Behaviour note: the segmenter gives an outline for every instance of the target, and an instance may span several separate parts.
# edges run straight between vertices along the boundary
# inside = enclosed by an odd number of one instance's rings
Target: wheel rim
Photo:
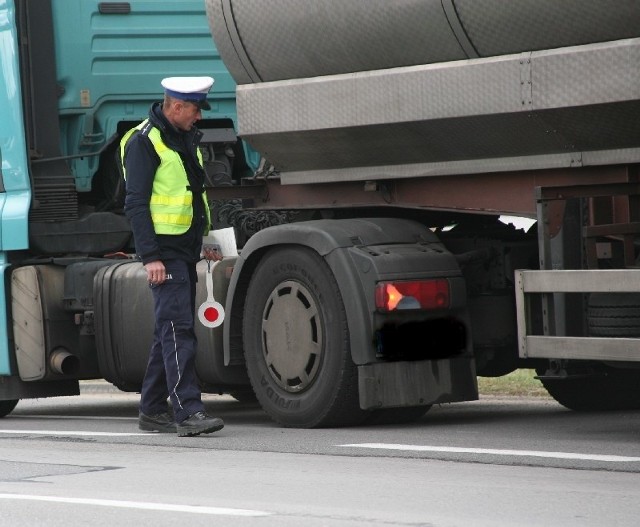
[[[277,385],[288,392],[300,392],[309,388],[316,379],[323,356],[323,339],[321,317],[315,298],[305,286],[295,281],[284,281],[273,290],[266,302],[262,320],[262,351],[269,373]]]

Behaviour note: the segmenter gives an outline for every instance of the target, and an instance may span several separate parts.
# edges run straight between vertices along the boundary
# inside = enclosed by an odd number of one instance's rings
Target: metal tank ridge
[[[625,0],[374,0],[267,0],[205,0],[211,30],[223,60],[238,84],[328,75],[494,56],[631,38],[640,36],[640,7],[637,2]]]

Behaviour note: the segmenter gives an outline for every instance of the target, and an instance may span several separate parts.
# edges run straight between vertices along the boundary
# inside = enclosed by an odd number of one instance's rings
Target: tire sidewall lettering
[[[276,392],[275,388],[271,386],[270,381],[263,375],[261,379],[261,386],[263,389],[266,396],[278,407],[282,409],[294,410],[295,409],[300,409],[302,401],[299,399],[295,400],[284,396]]]
[[[273,270],[273,277],[282,276],[281,282],[287,279],[297,279],[312,291],[318,301],[319,305],[324,305],[324,297],[316,280],[318,278],[313,274],[308,272],[308,270],[301,268],[294,263],[282,263]],[[330,316],[332,312],[323,310],[323,315]]]

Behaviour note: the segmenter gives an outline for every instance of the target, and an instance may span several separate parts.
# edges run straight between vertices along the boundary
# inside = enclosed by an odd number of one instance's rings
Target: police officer
[[[194,328],[196,281],[196,264],[203,251],[206,259],[217,260],[223,258],[215,249],[202,246],[203,235],[209,233],[210,215],[204,187],[203,161],[198,146],[202,134],[194,125],[202,117],[201,109],[211,109],[206,97],[214,81],[211,77],[173,77],[163,79],[164,101],[152,104],[147,119],[125,134],[119,146],[126,183],[125,211],[132,228],[137,254],[143,263],[154,300],[155,323],[154,338],[142,386],[139,413],[139,429],[148,431],[171,432],[185,437],[218,431],[225,425],[221,419],[209,416],[205,412],[195,371],[196,338]],[[173,408],[173,419],[167,410],[167,397]]]

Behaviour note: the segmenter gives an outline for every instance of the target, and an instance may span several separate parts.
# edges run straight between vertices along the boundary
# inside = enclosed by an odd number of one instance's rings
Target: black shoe
[[[176,424],[169,413],[161,413],[149,416],[141,412],[139,414],[139,429],[145,431],[164,433],[176,433]]]
[[[224,423],[222,419],[208,416],[205,412],[200,411],[191,415],[182,422],[176,425],[178,436],[182,437],[189,436],[194,436],[203,434],[216,432],[224,427]]]

